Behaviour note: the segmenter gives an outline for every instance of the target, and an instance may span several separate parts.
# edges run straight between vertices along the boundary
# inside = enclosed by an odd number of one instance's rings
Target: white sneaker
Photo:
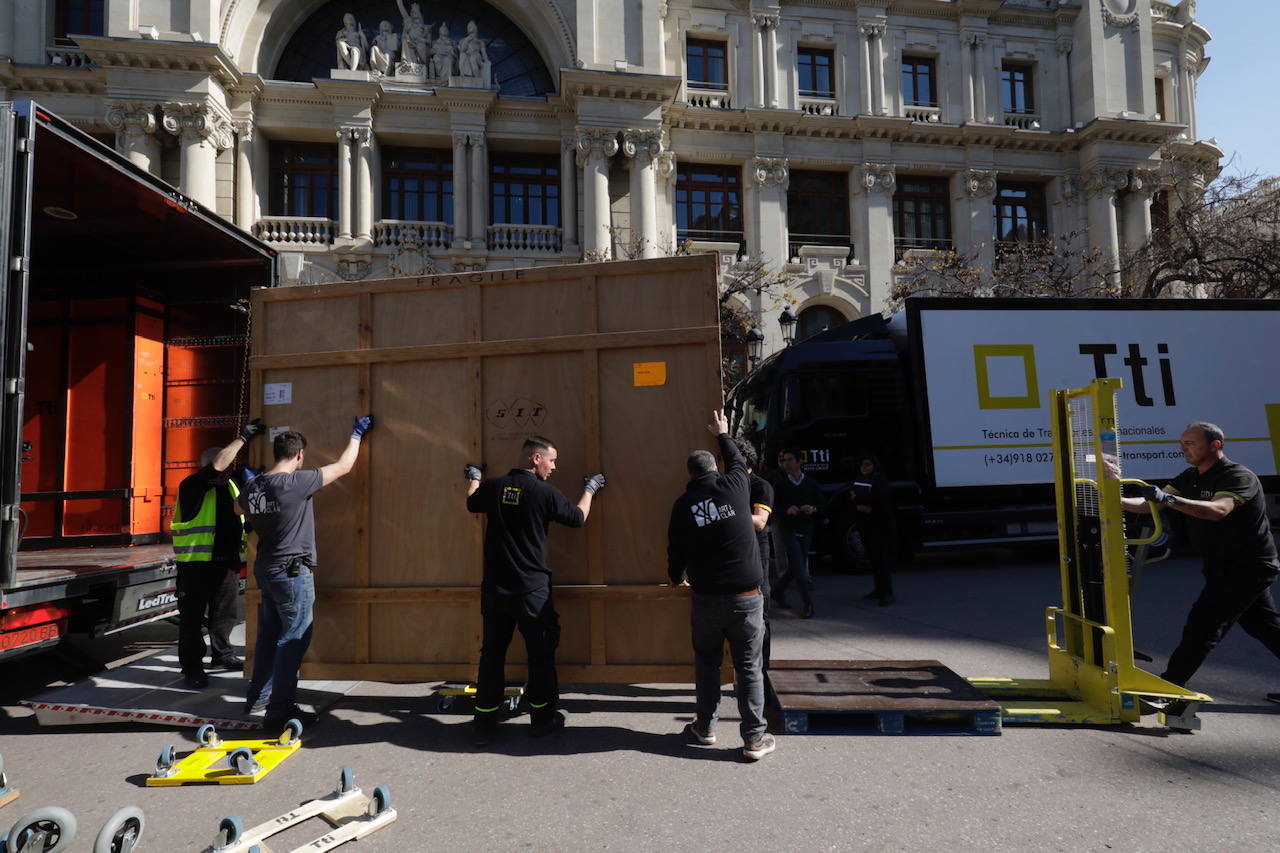
[[[686,725],[684,730],[686,735],[702,745],[711,745],[715,744],[717,739],[715,733],[708,729],[702,729],[696,721]]]
[[[743,750],[744,757],[752,761],[757,761],[776,749],[776,739],[772,734],[766,733],[756,742],[744,745]]]

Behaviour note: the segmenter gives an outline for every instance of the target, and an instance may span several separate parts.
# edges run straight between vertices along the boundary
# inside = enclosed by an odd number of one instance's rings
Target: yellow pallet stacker
[[[157,761],[155,774],[147,778],[145,784],[149,787],[167,787],[198,783],[223,784],[253,784],[265,776],[301,747],[302,724],[292,719],[287,722],[283,733],[272,739],[223,741],[210,723],[197,729],[198,748],[180,760],[176,760],[174,745],[166,745]]]
[[[1194,712],[1200,703],[1212,701],[1209,696],[1171,683],[1135,665],[1131,617],[1127,546],[1153,543],[1162,533],[1158,508],[1152,504],[1153,536],[1127,540],[1121,498],[1123,484],[1145,485],[1142,481],[1122,478],[1115,399],[1123,383],[1117,378],[1102,378],[1081,389],[1051,391],[1055,486],[1059,534],[1062,605],[1046,608],[1049,679],[969,678],[973,685],[1002,704],[1004,723],[1107,725],[1138,722],[1151,705],[1168,704],[1168,713],[1160,712],[1160,722],[1173,729],[1189,731],[1200,728]]]

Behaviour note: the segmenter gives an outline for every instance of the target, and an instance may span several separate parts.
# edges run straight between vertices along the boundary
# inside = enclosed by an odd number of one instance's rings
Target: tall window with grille
[[[931,57],[904,56],[901,61],[903,105],[931,107],[938,106],[936,83],[936,60]]]
[[[802,245],[843,246],[852,249],[850,225],[848,173],[794,170],[790,172],[787,196],[787,220],[789,235],[788,257],[798,257]]]
[[[103,35],[105,30],[105,0],[56,0],[54,8],[54,44],[65,46],[75,44],[68,36],[73,35]]]
[[[338,177],[337,144],[278,142],[270,144],[271,180],[269,199],[270,214],[278,216],[336,218],[338,209]]]
[[[895,191],[893,205],[895,236],[895,259],[901,259],[906,251],[914,249],[944,250],[952,248],[950,205],[947,179],[930,177],[903,177],[898,180]]]
[[[1034,68],[1031,64],[1015,62],[1003,62],[1001,73],[1001,88],[1003,103],[1003,108],[1006,113],[1027,114],[1035,112],[1033,77]]]
[[[490,170],[491,222],[497,224],[561,226],[559,158],[555,155],[531,154],[495,154],[491,158]]]
[[[995,238],[998,245],[1042,243],[1047,238],[1045,194],[1043,184],[999,182],[993,201]]]
[[[382,218],[389,220],[453,223],[453,173],[452,152],[442,150],[395,148],[385,148],[382,152]]]
[[[834,50],[811,47],[800,47],[797,51],[797,64],[799,95],[803,98],[815,98],[834,99],[836,96],[833,71],[834,65]]]
[[[723,91],[728,91],[727,64],[727,47],[724,41],[689,38],[686,44],[687,81],[689,86],[696,88]]]
[[[678,164],[675,198],[677,235],[680,241],[690,240],[732,242],[742,243],[744,239],[741,200],[741,167],[733,165]]]

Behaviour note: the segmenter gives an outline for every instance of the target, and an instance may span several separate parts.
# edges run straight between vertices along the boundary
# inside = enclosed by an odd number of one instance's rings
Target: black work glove
[[[1176,496],[1155,485],[1145,484],[1139,488],[1143,499],[1162,505],[1169,505],[1175,503],[1177,499]]]
[[[261,418],[255,418],[244,425],[240,433],[239,437],[243,442],[247,443],[252,439],[266,432],[266,426]]]
[[[605,476],[601,473],[584,478],[584,490],[590,494],[594,494],[605,486]]]
[[[360,440],[373,427],[374,421],[373,415],[369,414],[362,417],[355,418],[353,422],[351,437]]]
[[[469,481],[478,481],[482,480],[483,474],[482,468],[472,464],[467,464],[464,468],[464,477]]]

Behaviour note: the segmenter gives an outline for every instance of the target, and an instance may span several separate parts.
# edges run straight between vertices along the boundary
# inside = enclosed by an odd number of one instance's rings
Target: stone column
[[[1159,171],[1154,169],[1148,170],[1134,170],[1130,173],[1129,190],[1123,198],[1125,231],[1124,238],[1124,251],[1129,252],[1136,252],[1150,240],[1152,232],[1151,204],[1154,194],[1159,191],[1161,184]]]
[[[575,176],[576,170],[576,145],[573,136],[562,137],[560,177],[560,200],[562,243],[564,254],[577,255],[581,252],[578,240],[576,216],[577,212],[577,196]]]
[[[869,112],[873,115],[885,115],[885,90],[883,76],[884,65],[883,40],[886,25],[879,23],[865,23],[860,26],[860,32],[867,38],[868,74],[871,107]]]
[[[753,23],[759,28],[763,42],[763,60],[762,64],[763,80],[763,101],[762,105],[775,108],[779,106],[778,89],[777,44],[776,32],[781,16],[776,13],[762,13],[753,15]]]
[[[762,107],[766,104],[764,63],[765,51],[764,35],[756,16],[752,17],[752,45],[753,95],[752,104],[757,107]]]
[[[756,156],[749,164],[748,174],[753,190],[754,207],[753,216],[756,226],[756,249],[770,268],[778,268],[789,260],[786,239],[786,194],[789,182],[789,162],[784,158],[773,158]]]
[[[1194,89],[1199,59],[1195,52],[1191,50],[1183,51],[1181,59],[1181,75],[1178,105],[1180,111],[1179,122],[1186,125],[1188,138],[1195,141],[1196,137],[1194,106]]]
[[[106,121],[116,132],[116,148],[134,164],[154,174],[158,172],[160,147],[155,133],[159,126],[155,116],[154,104],[142,102],[118,102],[106,102]]]
[[[367,240],[372,240],[372,202],[373,196],[371,158],[372,130],[367,127],[352,128],[351,136],[355,171],[355,177],[353,189],[354,205],[354,236]]]
[[[657,226],[656,177],[656,160],[662,150],[660,129],[633,129],[623,131],[622,151],[631,161],[630,177],[631,213],[631,233],[633,242],[639,237],[639,258],[653,258],[659,256],[659,236]]]
[[[348,239],[352,238],[352,178],[351,161],[353,128],[340,128],[336,132],[339,141],[338,146],[339,185],[338,190],[338,237]]]
[[[658,156],[656,164],[656,175],[661,182],[663,215],[661,227],[662,233],[662,240],[669,241],[673,253],[679,249],[679,243],[676,231],[674,193],[677,174],[677,163],[675,153],[669,150],[663,150]]]
[[[966,79],[966,84],[972,92],[972,110],[973,120],[979,122],[989,122],[988,95],[986,80],[987,76],[987,57],[985,48],[986,34],[979,32],[966,33],[970,51],[970,72]]]
[[[211,209],[216,206],[216,152],[231,146],[231,129],[228,120],[204,104],[167,103],[163,106],[165,130],[179,136],[181,150],[180,171],[180,189],[193,199]]]
[[[236,154],[234,180],[235,203],[234,208],[235,224],[245,231],[251,231],[257,219],[256,213],[252,161],[253,133],[253,123],[251,118],[239,118],[232,121],[236,139]]]
[[[895,167],[891,164],[878,164],[866,163],[861,167],[857,189],[860,193],[859,218],[859,231],[865,241],[862,257],[867,267],[870,311],[883,311],[890,295],[894,257],[894,237],[892,223],[892,203],[896,182]]]
[[[973,56],[972,33],[964,32],[960,38],[960,57],[961,81],[963,100],[964,122],[973,122],[975,118],[975,94],[973,84]]]
[[[470,232],[473,248],[483,249],[487,239],[488,187],[487,152],[484,133],[479,132],[468,133],[471,149],[468,187],[470,195]]]
[[[968,227],[970,248],[978,250],[978,266],[989,272],[995,269],[995,240],[993,198],[997,189],[996,172],[992,170],[982,170],[970,168],[965,171],[963,180],[964,188],[968,201]]]
[[[618,152],[617,130],[602,128],[579,128],[577,132],[578,161],[583,167],[584,213],[583,250],[597,260],[610,257],[611,252],[611,221],[608,183],[609,158]]]
[[[1063,126],[1069,128],[1074,126],[1074,108],[1070,75],[1070,56],[1073,49],[1073,40],[1069,37],[1059,37],[1056,44],[1058,60],[1057,69],[1062,107],[1061,114]],[[1046,122],[1048,117],[1044,115]]]
[[[1084,175],[1088,204],[1089,243],[1101,252],[1101,262],[1108,271],[1107,278],[1114,287],[1119,285],[1119,260],[1120,248],[1117,230],[1116,199],[1117,193],[1127,187],[1129,180],[1127,170],[1108,167],[1097,167]]]
[[[453,249],[464,249],[469,233],[468,207],[469,185],[467,178],[467,146],[468,134],[464,132],[453,132],[453,218],[454,232]]]

